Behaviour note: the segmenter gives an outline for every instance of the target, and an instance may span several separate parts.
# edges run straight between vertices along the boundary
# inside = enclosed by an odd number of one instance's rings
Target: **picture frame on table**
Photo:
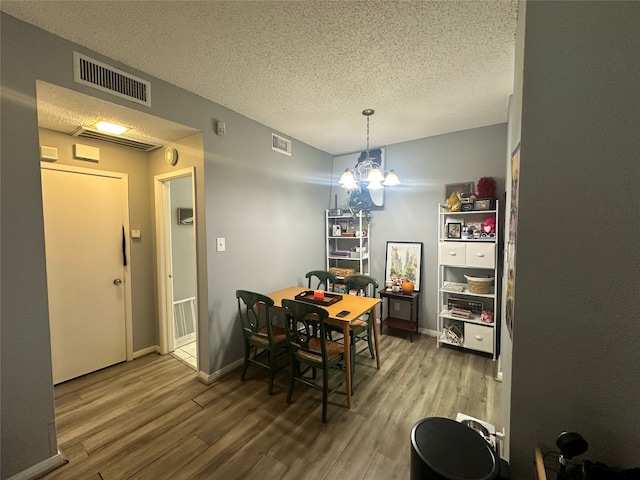
[[[421,273],[423,250],[423,242],[387,241],[386,248],[385,271],[385,284],[394,280],[404,278],[414,283],[414,291],[420,291],[421,281]]]
[[[462,222],[451,222],[446,224],[446,237],[449,239],[462,239]]]

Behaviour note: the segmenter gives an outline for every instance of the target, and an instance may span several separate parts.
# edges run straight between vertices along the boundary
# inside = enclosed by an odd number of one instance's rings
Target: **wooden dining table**
[[[373,322],[373,328],[376,360],[377,368],[380,369],[380,361],[378,341],[378,330],[376,327],[376,307],[381,300],[376,298],[364,297],[346,294],[330,293],[333,295],[342,295],[342,300],[327,306],[321,305],[330,313],[327,322],[342,329],[344,339],[345,351],[344,355],[345,361],[346,390],[347,400],[347,407],[351,409],[351,362],[356,360],[350,357],[350,323],[363,315],[368,313],[370,316],[369,322]],[[274,306],[278,307],[282,307],[282,300],[287,299],[294,300],[296,295],[309,290],[308,288],[291,286],[277,291],[266,294],[274,301]],[[336,315],[343,310],[350,311],[345,317],[337,317]]]

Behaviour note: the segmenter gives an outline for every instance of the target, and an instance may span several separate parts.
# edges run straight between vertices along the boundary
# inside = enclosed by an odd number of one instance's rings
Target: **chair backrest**
[[[270,342],[273,337],[272,326],[270,319],[270,307],[274,307],[274,302],[270,297],[254,292],[243,290],[236,290],[236,296],[238,304],[238,310],[244,337],[250,337],[254,335],[267,337]],[[266,333],[260,330],[267,326]]]
[[[327,310],[318,306],[295,300],[283,299],[282,305],[287,315],[288,321],[288,329],[289,347],[294,355],[298,357],[307,353],[306,358],[321,355],[324,362],[327,359],[325,322],[329,315]],[[320,351],[316,350],[319,343]]]
[[[336,275],[330,271],[320,270],[306,272],[305,276],[308,280],[308,288],[321,289],[320,286],[325,291],[330,291],[336,281]],[[318,280],[317,286],[312,286],[312,282],[314,277]]]
[[[360,274],[354,274],[348,276],[344,278],[344,282],[346,287],[348,291],[352,289],[356,290],[359,295],[362,290],[364,292],[364,296],[371,296],[369,290],[369,285],[371,285],[373,289],[372,295],[375,296],[376,291],[378,287],[378,283],[376,279],[368,275]]]

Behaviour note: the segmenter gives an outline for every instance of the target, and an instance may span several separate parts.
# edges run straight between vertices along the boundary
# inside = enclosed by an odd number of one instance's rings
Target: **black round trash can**
[[[506,478],[500,475],[501,468],[499,460],[489,444],[476,432],[468,427],[454,420],[438,417],[430,417],[421,420],[413,426],[411,433],[411,480],[496,480]]]

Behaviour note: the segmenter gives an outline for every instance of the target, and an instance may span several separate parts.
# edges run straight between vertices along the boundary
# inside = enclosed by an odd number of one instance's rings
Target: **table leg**
[[[350,344],[350,327],[349,322],[342,322],[343,326],[343,341],[344,349],[346,385],[347,406],[350,410],[351,406],[351,384],[352,380],[351,375],[351,364],[350,351],[351,353]]]
[[[372,329],[374,333],[375,355],[376,357],[377,369],[380,369],[380,361],[379,348],[378,339],[379,335],[378,334],[378,330],[376,327],[376,309],[377,308],[373,307],[370,312],[371,317],[369,321],[373,322],[373,327]]]

